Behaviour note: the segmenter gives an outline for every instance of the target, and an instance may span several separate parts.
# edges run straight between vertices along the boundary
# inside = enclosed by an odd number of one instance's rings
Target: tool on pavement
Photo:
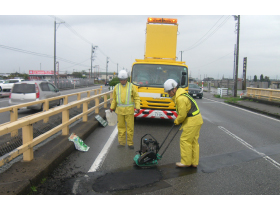
[[[140,150],[136,152],[138,153],[134,158],[134,164],[141,167],[150,167],[154,166],[158,164],[158,160],[162,159],[163,154],[165,153],[171,142],[172,142],[179,130],[180,129],[177,130],[175,134],[172,138],[169,143],[165,148],[165,149],[161,155],[157,153],[160,151],[158,150],[160,150],[171,132],[175,125],[174,123],[167,135],[163,141],[161,145],[159,145],[158,141],[150,134],[146,134],[141,138],[140,149]]]

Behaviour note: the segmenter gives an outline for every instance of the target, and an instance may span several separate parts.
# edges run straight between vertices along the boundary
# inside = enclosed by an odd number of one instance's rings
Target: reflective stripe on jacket
[[[117,102],[117,106],[122,107],[134,106],[134,104],[131,100],[131,97],[132,87],[131,83],[127,82],[128,86],[126,92],[126,97],[124,105],[121,101],[121,85],[120,83],[116,85]]]
[[[198,115],[200,112],[199,107],[197,105],[196,101],[187,93],[184,93],[180,95],[183,95],[189,98],[191,103],[191,108],[187,114],[187,117],[192,117]],[[178,114],[177,106],[176,104],[176,110]]]
[[[181,130],[182,129],[186,129],[191,126],[194,126],[203,124],[203,120],[201,115],[199,111],[198,112],[199,109],[196,103],[193,103],[196,101],[184,95],[188,93],[182,88],[178,88],[176,92],[175,96],[172,97],[172,99],[175,103],[178,116],[177,117],[175,120],[179,123],[177,124],[182,124]],[[188,113],[193,113],[197,115],[189,117],[188,117]],[[196,108],[197,106],[197,110]]]
[[[134,106],[136,109],[140,109],[140,98],[137,91],[135,87],[132,83],[127,82],[125,86],[118,84],[116,85],[113,91],[113,99],[111,103],[110,109],[116,110],[115,111],[116,113],[122,115],[134,114]]]

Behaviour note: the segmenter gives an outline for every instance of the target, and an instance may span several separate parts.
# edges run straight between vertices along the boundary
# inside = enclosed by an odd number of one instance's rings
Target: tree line
[[[264,82],[269,82],[270,80],[268,76],[266,76],[264,77],[262,73],[260,76],[260,77],[259,81]],[[257,76],[258,75],[254,75],[254,81],[257,82],[258,81]]]

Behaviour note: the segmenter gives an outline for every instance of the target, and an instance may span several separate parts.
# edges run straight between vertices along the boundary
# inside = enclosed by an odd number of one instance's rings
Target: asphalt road
[[[131,150],[127,148],[117,148],[116,127],[99,127],[84,141],[90,148],[88,152],[75,151],[48,177],[44,183],[37,187],[35,194],[80,194],[84,195],[97,194],[123,194],[176,195],[280,195],[280,144],[279,137],[280,121],[269,117],[241,109],[224,103],[220,100],[212,99],[205,92],[204,98],[196,100],[201,111],[204,122],[201,129],[199,142],[200,146],[200,162],[197,169],[189,168],[181,169],[175,167],[175,162],[180,161],[179,139],[181,130],[177,135],[156,167],[149,169],[140,169],[133,166],[133,158],[140,146],[140,140],[143,135],[148,133],[153,135],[159,142],[163,140],[173,124],[172,120],[144,119],[135,119],[135,126],[134,141],[135,149]],[[177,128],[173,129],[171,136],[175,133]]]

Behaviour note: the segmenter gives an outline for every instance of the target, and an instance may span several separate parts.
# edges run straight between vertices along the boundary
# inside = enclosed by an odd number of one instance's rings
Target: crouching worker
[[[203,120],[196,102],[183,88],[179,88],[178,83],[172,79],[167,79],[164,84],[164,88],[165,92],[169,94],[176,106],[176,110],[178,115],[174,122],[175,125],[183,124],[179,130],[183,129],[180,139],[180,144],[181,162],[177,162],[176,165],[178,167],[197,167],[199,160],[199,145],[198,141],[199,137],[200,129],[203,123]]]
[[[127,144],[130,149],[134,149],[133,141],[134,129],[134,106],[139,113],[140,107],[140,99],[138,94],[134,86],[129,82],[127,82],[128,75],[125,70],[121,70],[118,74],[118,76],[120,83],[116,85],[113,91],[113,100],[110,107],[110,112],[115,111],[117,115],[118,123],[117,122],[118,132],[118,140],[119,144],[118,147],[124,147],[126,143],[126,133],[127,135]]]

